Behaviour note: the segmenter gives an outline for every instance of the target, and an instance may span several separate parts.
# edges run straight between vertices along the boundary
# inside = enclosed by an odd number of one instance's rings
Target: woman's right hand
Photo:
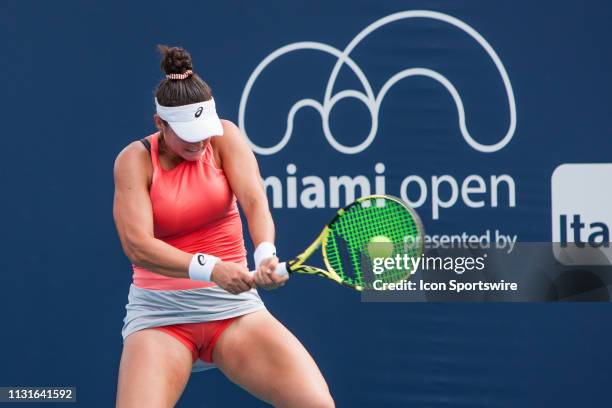
[[[237,263],[229,262],[217,261],[212,272],[211,279],[216,284],[230,293],[236,295],[249,290],[255,286],[254,278],[247,268]]]

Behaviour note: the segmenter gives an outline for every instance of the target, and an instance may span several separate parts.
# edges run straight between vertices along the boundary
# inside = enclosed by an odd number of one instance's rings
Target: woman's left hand
[[[276,274],[276,268],[278,264],[279,260],[276,256],[267,258],[262,261],[255,274],[254,280],[258,287],[268,290],[275,289],[280,287],[284,285],[288,278],[288,275],[280,276]]]

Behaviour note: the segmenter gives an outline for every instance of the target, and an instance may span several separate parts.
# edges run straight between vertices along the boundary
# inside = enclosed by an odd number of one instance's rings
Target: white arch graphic
[[[355,36],[343,51],[323,43],[313,42],[298,42],[289,44],[274,51],[261,61],[250,76],[242,93],[239,109],[239,125],[251,147],[257,154],[272,155],[284,148],[291,138],[295,114],[303,107],[315,108],[321,114],[324,135],[332,147],[343,154],[357,154],[367,149],[374,140],[378,130],[378,115],[380,106],[386,94],[393,85],[402,79],[414,76],[423,76],[433,79],[445,87],[452,97],[457,108],[459,127],[464,140],[475,150],[486,153],[496,152],[507,145],[515,133],[517,119],[514,93],[506,69],[492,46],[473,28],[459,19],[443,13],[425,10],[413,10],[395,13],[375,21]],[[427,18],[445,22],[462,30],[478,42],[492,59],[502,79],[508,100],[510,119],[508,130],[502,139],[493,144],[486,145],[475,140],[467,129],[464,106],[460,94],[451,82],[443,75],[436,71],[426,68],[415,67],[400,71],[387,80],[376,96],[367,78],[361,69],[349,56],[355,47],[372,32],[390,23],[408,18]],[[276,145],[269,147],[261,147],[254,143],[248,135],[245,120],[246,107],[251,90],[258,77],[268,65],[283,55],[298,50],[316,50],[325,52],[338,58],[329,78],[325,92],[323,103],[313,99],[301,99],[290,108],[287,118],[287,126],[283,137]],[[335,104],[344,98],[354,98],[360,100],[368,108],[372,120],[370,131],[364,141],[354,146],[346,146],[337,141],[333,135],[329,126],[329,115]],[[343,64],[347,64],[363,86],[364,92],[353,89],[344,90],[332,95],[337,76]]]

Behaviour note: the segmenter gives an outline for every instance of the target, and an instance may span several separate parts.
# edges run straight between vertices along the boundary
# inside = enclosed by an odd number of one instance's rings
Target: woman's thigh
[[[329,408],[334,406],[333,400],[330,394],[326,383],[315,362],[302,345],[289,331],[268,312],[264,310],[240,317],[227,328],[220,337],[213,352],[213,361],[225,374],[228,378],[259,398],[278,407],[305,408]]]
[[[189,378],[192,366],[192,355],[185,345],[165,332],[153,329],[146,329],[131,334],[125,340],[120,364],[117,394],[117,408],[147,407],[156,408],[162,408],[173,407],[180,396]]]

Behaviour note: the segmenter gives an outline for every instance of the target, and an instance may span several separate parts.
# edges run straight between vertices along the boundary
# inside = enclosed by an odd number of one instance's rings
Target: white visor
[[[182,140],[192,143],[201,141],[213,136],[219,136],[223,135],[223,128],[220,120],[216,112],[214,99],[207,101],[186,105],[170,107],[160,105],[155,98],[157,114],[167,122],[173,130]]]

